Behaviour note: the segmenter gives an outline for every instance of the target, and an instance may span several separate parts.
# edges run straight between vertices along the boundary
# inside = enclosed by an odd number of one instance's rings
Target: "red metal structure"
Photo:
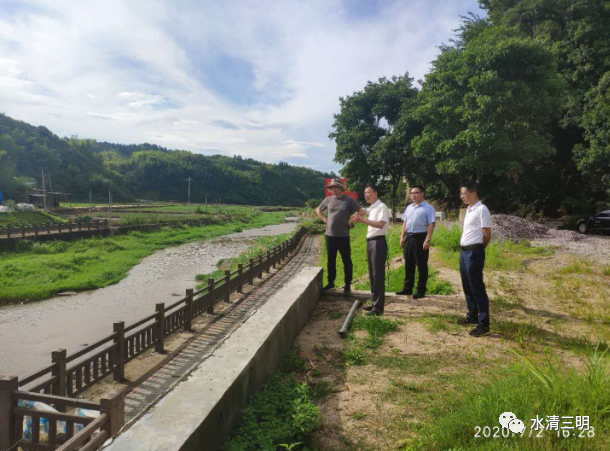
[[[333,193],[327,187],[329,183],[334,179],[331,178],[326,178],[325,181],[325,197],[330,197]],[[353,192],[346,189],[344,192],[344,194],[355,199],[356,200],[358,199],[357,194],[357,192]],[[341,180],[345,187],[347,183],[347,178],[341,178]]]

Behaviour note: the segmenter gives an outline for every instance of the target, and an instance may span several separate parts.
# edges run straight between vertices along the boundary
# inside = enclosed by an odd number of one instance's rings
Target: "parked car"
[[[610,209],[599,213],[595,216],[584,219],[579,220],[577,224],[577,229],[580,233],[584,234],[588,233],[592,231],[602,231],[610,232]]]

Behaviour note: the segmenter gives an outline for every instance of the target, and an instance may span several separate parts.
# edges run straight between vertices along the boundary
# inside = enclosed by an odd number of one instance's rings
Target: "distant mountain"
[[[257,205],[302,205],[310,198],[322,199],[324,192],[324,178],[329,175],[307,168],[292,166],[286,163],[270,164],[240,157],[206,156],[186,151],[171,150],[152,144],[123,145],[76,138],[60,138],[44,127],[36,127],[0,114],[0,188],[8,199],[25,200],[28,180],[41,187],[41,167],[50,175],[51,189],[72,194],[72,200],[88,200],[90,189],[95,200],[107,199],[108,191],[112,190],[114,202],[141,199],[167,201],[186,201],[187,178],[191,178],[191,202],[220,199],[226,203]]]

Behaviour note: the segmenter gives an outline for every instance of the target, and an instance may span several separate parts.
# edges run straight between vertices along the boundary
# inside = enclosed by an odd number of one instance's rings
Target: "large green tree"
[[[350,187],[362,192],[368,182],[380,184],[390,193],[392,210],[395,211],[397,190],[406,170],[406,166],[411,154],[411,139],[416,130],[409,118],[417,97],[417,90],[413,85],[413,79],[407,74],[390,78],[381,78],[376,82],[368,82],[364,89],[340,100],[341,111],[334,116],[333,132],[328,135],[336,141],[335,161],[344,164],[341,174],[348,178]]]
[[[415,117],[423,124],[423,132],[413,140],[416,155],[433,163],[438,176],[434,184],[438,194],[444,194],[453,199],[461,181],[476,180],[482,183],[489,194],[488,200],[496,209],[509,210],[523,200],[523,177],[527,167],[551,156],[556,151],[552,145],[550,130],[559,108],[560,81],[557,76],[552,54],[542,45],[529,38],[521,36],[504,27],[492,27],[476,19],[465,24],[463,38],[454,46],[444,47],[435,61],[431,72],[426,78],[419,96]]]
[[[495,26],[505,26],[534,39],[552,53],[563,81],[563,89],[561,95],[563,102],[561,115],[553,133],[553,144],[558,151],[537,174],[541,180],[547,180],[554,191],[545,193],[547,197],[562,198],[562,205],[572,205],[579,209],[588,206],[595,209],[595,200],[603,202],[610,200],[610,180],[603,175],[608,174],[608,145],[603,136],[608,133],[609,114],[607,108],[607,89],[610,70],[610,0],[479,0],[488,13],[489,23]]]

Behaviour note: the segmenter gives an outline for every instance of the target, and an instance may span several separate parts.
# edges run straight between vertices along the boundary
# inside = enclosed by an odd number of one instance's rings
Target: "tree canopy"
[[[330,135],[337,143],[336,161],[345,164],[344,172],[359,185],[365,180],[389,181],[402,176],[410,183],[425,183],[429,197],[453,205],[460,204],[457,194],[460,183],[477,179],[484,188],[487,203],[497,211],[555,215],[598,208],[610,199],[610,0],[480,0],[480,5],[488,11],[484,20],[473,14],[467,16],[450,45],[442,46],[418,92],[407,76],[369,82],[363,90],[340,100],[341,112],[335,116],[334,130]],[[387,115],[387,128],[379,125],[387,104],[398,116]],[[402,91],[393,85],[409,86]],[[381,98],[380,91],[392,99]]]

